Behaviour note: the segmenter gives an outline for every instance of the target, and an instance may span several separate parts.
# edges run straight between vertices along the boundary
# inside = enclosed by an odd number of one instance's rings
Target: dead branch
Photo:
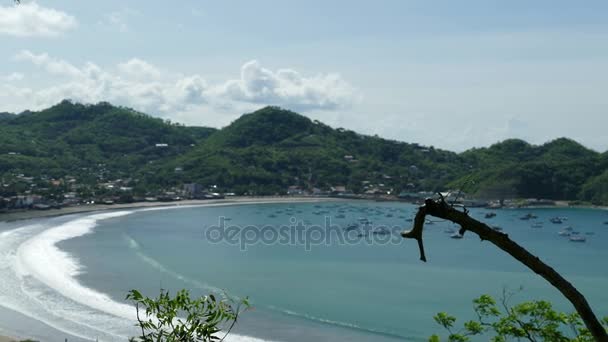
[[[467,210],[459,211],[447,203],[443,198],[438,200],[426,199],[425,204],[420,207],[415,217],[413,229],[401,233],[402,237],[417,240],[420,253],[420,260],[426,262],[422,233],[427,215],[445,219],[457,224],[461,227],[459,232],[462,236],[466,231],[470,231],[478,235],[482,241],[487,240],[510,255],[546,280],[563,294],[573,305],[588,329],[598,342],[608,342],[608,334],[593,312],[584,296],[569,282],[556,271],[515,242],[506,234],[495,230],[485,224],[470,217]]]

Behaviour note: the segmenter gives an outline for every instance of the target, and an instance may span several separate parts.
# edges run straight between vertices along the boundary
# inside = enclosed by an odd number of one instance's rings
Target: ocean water
[[[230,341],[424,341],[432,333],[444,333],[431,317],[440,310],[454,314],[462,321],[474,318],[471,301],[483,293],[500,297],[503,291],[523,288],[513,299],[514,303],[534,298],[551,300],[560,310],[573,311],[572,307],[550,285],[489,243],[467,233],[463,239],[450,239],[452,224],[431,218],[432,223],[425,226],[425,245],[428,263],[419,262],[416,241],[400,239],[398,232],[410,226],[416,207],[402,203],[356,202],[258,204],[118,211],[0,224],[0,325],[0,332],[49,340],[80,340],[121,341],[136,334],[134,308],[123,299],[130,289],[138,289],[150,296],[158,295],[160,287],[173,292],[186,287],[194,294],[223,293],[236,298],[249,296],[254,308],[243,314]],[[598,314],[608,316],[608,224],[608,212],[602,209],[545,209],[498,210],[494,218],[484,219],[485,209],[471,209],[471,215],[491,224],[499,226],[514,239],[563,274],[586,296]],[[557,233],[568,226],[586,237],[586,243],[571,242]],[[539,217],[528,221],[518,219],[530,211]],[[549,219],[557,216],[567,218],[560,224],[552,224]],[[344,233],[344,228],[356,224],[358,228]],[[531,227],[538,221],[540,228]]]

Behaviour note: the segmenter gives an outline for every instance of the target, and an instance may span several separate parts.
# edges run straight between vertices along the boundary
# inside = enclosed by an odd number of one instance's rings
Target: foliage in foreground
[[[593,337],[584,325],[581,319],[577,313],[567,314],[554,310],[550,302],[540,300],[524,302],[510,307],[508,301],[511,296],[503,295],[500,307],[490,295],[483,295],[473,301],[477,319],[465,322],[462,328],[455,330],[456,318],[444,312],[440,312],[434,316],[435,321],[449,332],[447,342],[463,342],[470,341],[472,336],[484,335],[484,340],[495,342],[504,342],[514,340],[519,341],[584,342],[594,342]],[[429,342],[440,342],[441,340],[437,334],[430,337]],[[605,317],[602,322],[608,329],[608,317]]]
[[[149,298],[144,296],[136,290],[131,290],[125,298],[134,302],[137,310],[137,325],[141,330],[141,336],[131,339],[132,342],[151,342],[156,341],[171,342],[222,341],[230,332],[241,313],[251,306],[246,298],[237,302],[231,299],[218,299],[213,295],[203,296],[195,299],[191,298],[188,290],[180,290],[173,298],[168,291],[162,290],[158,298]],[[226,326],[222,338],[217,334]],[[140,310],[145,311],[145,316],[140,318]]]

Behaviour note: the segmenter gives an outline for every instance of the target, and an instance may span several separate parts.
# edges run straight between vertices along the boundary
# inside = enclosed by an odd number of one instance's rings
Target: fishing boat
[[[572,242],[586,242],[586,237],[581,235],[571,235],[569,239]]]
[[[529,213],[525,215],[521,217],[520,216],[520,220],[525,220],[536,219],[537,217],[537,216],[531,213]]]
[[[352,223],[348,225],[344,230],[346,231],[350,231],[355,230],[359,228],[359,225],[355,223]]]
[[[376,230],[374,230],[372,234],[377,235],[389,235],[390,233],[390,231],[388,229],[384,228],[380,228]]]
[[[488,218],[492,218],[496,216],[496,213],[492,212],[487,213],[485,214],[485,218],[490,219]]]
[[[554,217],[550,219],[550,222],[554,224],[562,224],[563,222],[562,218],[558,217]]]

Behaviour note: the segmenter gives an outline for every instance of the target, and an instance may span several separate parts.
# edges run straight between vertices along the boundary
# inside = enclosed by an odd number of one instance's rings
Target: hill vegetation
[[[17,115],[6,113],[0,114],[0,174],[6,182],[20,175],[46,180],[72,177],[87,191],[93,191],[100,182],[126,178],[134,193],[143,195],[151,191],[180,186],[185,183],[198,183],[206,186],[217,185],[218,191],[254,194],[284,193],[291,186],[307,189],[328,189],[342,186],[355,193],[437,191],[456,187],[481,197],[496,198],[518,197],[581,200],[608,204],[608,153],[600,154],[566,138],[561,138],[539,146],[534,146],[520,140],[510,139],[485,148],[472,149],[459,154],[429,147],[364,135],[341,128],[336,129],[293,112],[275,107],[266,107],[241,117],[222,129],[183,126],[129,109],[105,103],[86,105],[65,101],[37,113],[28,111]],[[4,197],[8,188],[14,193],[20,189],[5,186]]]

